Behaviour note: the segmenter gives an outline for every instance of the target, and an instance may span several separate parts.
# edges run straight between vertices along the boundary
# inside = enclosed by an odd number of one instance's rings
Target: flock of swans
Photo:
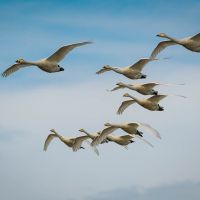
[[[44,151],[46,151],[49,145],[54,138],[57,138],[70,148],[75,152],[81,149],[85,149],[82,145],[84,141],[88,143],[97,155],[99,155],[99,152],[97,148],[98,145],[101,144],[112,142],[122,146],[127,149],[129,144],[135,142],[135,138],[137,138],[149,145],[153,147],[151,143],[144,139],[143,134],[139,129],[140,127],[145,129],[151,133],[157,138],[161,139],[159,132],[148,124],[136,122],[129,123],[116,124],[112,123],[104,123],[105,128],[102,130],[95,133],[89,133],[83,128],[78,131],[86,135],[75,137],[68,137],[60,135],[54,128],[49,131],[51,132],[47,137],[44,144]],[[145,58],[141,59],[134,64],[126,67],[120,68],[112,67],[106,64],[103,68],[96,72],[96,74],[101,74],[105,72],[112,71],[125,76],[126,77],[133,80],[139,79],[143,79],[147,77],[142,71],[145,65],[152,61],[160,60],[156,58],[159,53],[167,47],[173,45],[180,45],[186,48],[191,51],[196,52],[200,52],[200,32],[194,36],[181,39],[176,39],[169,36],[163,33],[161,33],[156,36],[168,39],[167,40],[160,42],[156,47],[151,54],[149,58]],[[165,84],[153,82],[149,83],[139,84],[128,84],[120,82],[109,92],[121,89],[127,88],[131,90],[135,91],[143,95],[152,95],[151,97],[143,99],[139,99],[127,93],[122,96],[131,98],[130,99],[122,102],[116,114],[121,114],[131,105],[135,103],[139,104],[142,107],[151,111],[162,111],[165,109],[158,103],[163,99],[169,95],[162,95],[157,91],[153,88],[159,85],[183,85],[181,84]],[[3,77],[6,77],[20,69],[25,67],[36,66],[40,69],[46,72],[51,73],[65,71],[58,63],[72,50],[77,47],[93,43],[89,41],[84,42],[76,43],[61,47],[57,51],[47,58],[42,59],[37,61],[28,61],[21,59],[16,60],[16,63],[4,71],[2,74]],[[120,129],[126,133],[125,135],[118,136],[111,133],[118,129]],[[185,96],[177,95],[183,97]]]

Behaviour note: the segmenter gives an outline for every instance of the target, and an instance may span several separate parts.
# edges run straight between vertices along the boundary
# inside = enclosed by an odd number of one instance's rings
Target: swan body
[[[112,142],[114,142],[119,145],[124,146],[126,146],[134,142],[133,140],[133,136],[129,135],[115,136],[117,135],[110,134],[105,138],[108,140]]]
[[[146,75],[143,74],[142,71],[145,65],[149,62],[155,60],[157,60],[158,59],[144,58],[142,59],[141,59],[137,62],[134,64],[127,67],[119,68],[112,67],[108,65],[105,65],[103,68],[96,72],[96,74],[101,74],[108,71],[113,71],[117,73],[121,74],[130,79],[141,79],[146,78]]]
[[[200,52],[200,33],[196,34],[196,35],[181,39],[176,39],[169,36],[164,33],[161,33],[156,36],[160,37],[168,39],[168,40],[160,42],[156,47],[151,54],[150,59],[156,58],[156,57],[159,53],[167,47],[169,46],[176,45],[180,45],[191,51],[196,52]]]
[[[141,106],[149,110],[154,111],[162,111],[165,109],[158,104],[159,102],[160,101],[166,97],[168,96],[166,95],[159,95],[153,96],[147,99],[138,99],[132,96],[127,93],[126,93],[122,96],[126,97],[130,97],[132,100],[123,101],[119,108],[117,112],[117,114],[122,114],[126,108],[133,104],[133,103],[137,103]]]
[[[45,141],[44,147],[44,151],[46,151],[51,141],[55,138],[59,138],[60,140],[61,141],[66,145],[71,148],[75,152],[80,149],[84,149],[85,148],[81,146],[83,142],[84,141],[90,138],[87,136],[82,136],[73,138],[69,137],[64,137],[59,134],[54,130],[56,129],[51,129],[52,134],[49,134]]]
[[[37,61],[27,61],[23,59],[20,59],[16,60],[16,63],[4,71],[2,74],[3,77],[6,77],[22,68],[26,67],[35,66],[42,70],[46,72],[51,73],[57,72],[64,71],[64,68],[60,67],[60,65],[58,64],[69,52],[75,48],[84,45],[92,43],[90,42],[82,42],[80,43],[76,43],[64,46],[63,46],[57,50],[57,51],[47,58],[42,59]]]

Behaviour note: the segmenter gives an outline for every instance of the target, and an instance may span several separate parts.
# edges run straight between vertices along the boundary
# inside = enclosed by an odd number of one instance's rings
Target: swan
[[[109,91],[115,91],[119,89],[123,89],[126,88],[136,91],[141,94],[146,95],[158,95],[158,91],[157,91],[153,89],[155,86],[162,85],[168,86],[177,85],[185,85],[183,84],[165,84],[153,82],[149,83],[135,84],[127,84],[120,82],[116,84],[117,86],[111,90]]]
[[[123,75],[130,79],[142,79],[148,77],[145,75],[141,73],[143,72],[141,72],[146,64],[151,61],[157,60],[159,59],[143,58],[141,59],[137,62],[134,64],[127,67],[119,68],[112,67],[108,65],[105,65],[103,68],[96,72],[96,74],[101,74],[108,71],[113,71],[115,72]]]
[[[96,146],[102,142],[103,140],[108,139],[109,141],[109,137],[108,136],[113,132],[118,129],[120,129],[131,135],[132,137],[136,137],[140,139],[141,139],[145,142],[151,146],[153,145],[147,141],[143,139],[142,139],[143,135],[143,132],[139,131],[138,130],[139,127],[142,127],[147,130],[155,136],[160,139],[161,139],[161,137],[158,131],[152,127],[148,124],[136,122],[135,123],[131,123],[117,124],[105,123],[104,125],[108,127],[104,129],[99,136],[94,139],[91,144],[92,146]]]
[[[176,45],[181,45],[187,49],[194,52],[200,52],[200,33],[196,34],[196,35],[181,39],[176,39],[169,36],[164,33],[159,33],[161,34],[157,34],[158,37],[167,38],[168,40],[160,42],[156,47],[151,54],[150,58],[152,59],[156,58],[157,55],[163,50],[167,47],[169,46]]]
[[[72,50],[77,47],[88,44],[93,43],[89,41],[85,42],[83,42],[71,44],[69,45],[63,46],[57,50],[57,51],[47,58],[42,59],[37,61],[30,62],[23,59],[17,59],[15,64],[10,67],[3,72],[1,76],[6,77],[20,69],[26,67],[32,66],[36,66],[42,70],[49,73],[64,71],[64,68],[60,67],[60,66],[58,63]]]
[[[142,137],[140,136],[134,135],[136,136],[130,135],[126,135],[118,136],[111,134],[109,134],[106,139],[111,142],[115,142],[117,144],[122,146],[126,149],[128,149],[128,145],[135,142],[133,139],[136,138],[140,139],[142,141],[152,147],[153,147],[153,145]]]
[[[135,142],[131,139],[133,139],[133,136],[128,135],[124,136],[116,136],[111,134],[106,137],[108,138],[105,138],[102,142],[101,140],[101,144],[110,142],[114,142],[118,144],[123,146],[127,146],[129,144]],[[100,131],[96,133],[92,134],[88,133],[85,129],[80,129],[79,131],[84,133],[89,136],[92,140],[92,141],[99,137],[101,133]],[[93,145],[90,146],[94,147]]]
[[[59,134],[54,130],[56,129],[51,129],[52,134],[49,134],[46,139],[44,145],[44,149],[42,150],[46,151],[50,143],[54,138],[58,138],[66,145],[71,148],[75,152],[80,149],[84,149],[85,148],[81,146],[83,142],[84,141],[90,138],[87,136],[82,136],[73,138],[69,137],[64,137]]]
[[[124,146],[127,150],[127,146],[135,141],[133,139],[133,136],[129,135],[127,135],[117,136],[112,134],[108,134],[110,135],[107,135],[106,139],[111,142],[114,142],[119,145]]]
[[[159,102],[160,101],[166,97],[168,96],[166,95],[159,95],[153,96],[147,99],[138,99],[134,97],[127,93],[126,93],[122,96],[126,97],[130,97],[132,100],[123,101],[119,108],[117,112],[117,114],[122,114],[126,108],[130,106],[131,104],[136,103],[137,103],[143,107],[149,110],[154,111],[162,111],[165,109],[158,104]]]

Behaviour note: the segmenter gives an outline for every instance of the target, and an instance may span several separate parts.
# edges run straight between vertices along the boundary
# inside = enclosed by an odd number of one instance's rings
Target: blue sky
[[[141,200],[149,198],[156,200],[168,195],[172,199],[196,199],[200,197],[200,164],[199,153],[200,129],[198,125],[200,115],[198,111],[200,98],[199,92],[199,54],[191,52],[179,46],[170,47],[160,54],[160,58],[170,57],[170,59],[153,62],[146,66],[144,71],[148,78],[144,81],[131,81],[119,75],[112,73],[106,73],[98,77],[95,72],[106,64],[117,66],[125,66],[133,63],[142,57],[148,57],[155,46],[161,39],[156,37],[157,33],[164,32],[172,36],[179,38],[185,37],[199,33],[200,3],[199,1],[140,1],[110,1],[74,1],[0,1],[0,13],[1,71],[12,65],[17,58],[23,58],[29,60],[36,60],[48,56],[62,45],[75,42],[90,40],[95,43],[74,50],[60,63],[65,69],[64,73],[47,74],[35,68],[21,70],[6,78],[0,78],[1,101],[0,108],[2,115],[0,122],[0,157],[1,161],[0,180],[0,199],[36,199],[40,200],[49,199],[75,200],[86,199],[106,199],[116,198],[116,194],[123,196],[128,200],[133,196]],[[51,128],[55,128],[64,135],[79,135],[78,129],[83,128],[89,131],[94,132],[102,129],[104,122],[133,122],[136,121],[148,123],[161,132],[162,140],[158,141],[146,132],[145,137],[155,145],[153,149],[138,141],[130,147],[128,151],[113,144],[103,146],[99,148],[100,158],[96,157],[90,149],[74,153],[58,141],[53,141],[46,153],[42,151],[43,143]],[[165,112],[157,113],[148,111],[134,105],[121,116],[115,114],[118,107],[123,99],[122,95],[126,91],[119,91],[111,94],[105,91],[120,81],[129,83],[155,81],[166,83],[185,83],[185,86],[175,87],[158,87],[159,91],[169,94],[182,94],[188,96],[187,100],[171,96],[162,102],[165,108]],[[138,94],[132,92],[135,96],[142,97]],[[183,188],[185,196],[181,196]],[[124,133],[117,131],[119,135]]]

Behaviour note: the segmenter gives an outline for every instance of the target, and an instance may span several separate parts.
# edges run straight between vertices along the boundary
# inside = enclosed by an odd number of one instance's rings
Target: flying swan
[[[155,59],[158,54],[168,46],[177,45],[177,44],[182,46],[191,51],[196,52],[200,52],[200,33],[196,34],[196,35],[181,39],[176,39],[169,36],[164,33],[161,33],[157,35],[158,37],[167,38],[168,40],[160,42],[156,47],[151,54],[150,58],[153,59]]]
[[[37,61],[27,61],[23,59],[20,59],[16,60],[16,63],[4,71],[2,74],[3,77],[6,77],[20,69],[26,67],[32,66],[36,66],[42,70],[46,72],[51,73],[57,72],[64,71],[64,68],[60,67],[59,62],[64,59],[64,58],[69,52],[75,48],[84,45],[92,43],[88,41],[86,42],[76,43],[64,46],[63,46],[57,50],[57,51],[47,58],[42,59]]]

